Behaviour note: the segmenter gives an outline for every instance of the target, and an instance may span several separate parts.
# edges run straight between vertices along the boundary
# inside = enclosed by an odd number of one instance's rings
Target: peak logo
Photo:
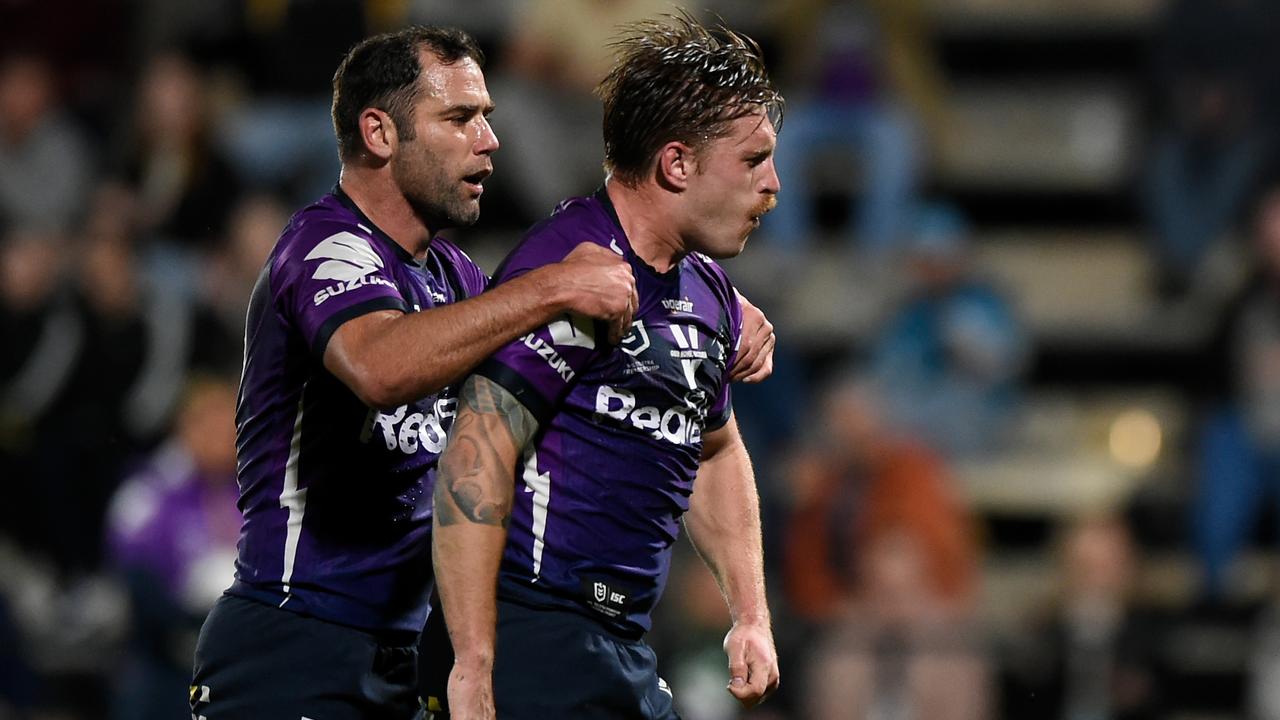
[[[369,274],[383,267],[383,261],[374,251],[367,240],[351,233],[344,231],[328,237],[314,248],[306,255],[305,260],[323,259],[313,274],[312,279],[350,281]]]
[[[344,231],[328,237],[309,252],[305,257],[305,261],[322,260],[313,273],[312,279],[337,281],[335,285],[330,285],[316,292],[312,301],[317,306],[330,298],[366,285],[383,285],[394,288],[394,283],[383,277],[372,274],[384,267],[382,259],[372,248],[367,240],[349,232]]]

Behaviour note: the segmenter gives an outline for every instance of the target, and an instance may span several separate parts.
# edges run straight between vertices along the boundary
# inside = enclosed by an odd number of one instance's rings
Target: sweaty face
[[[479,199],[483,191],[482,181],[492,172],[491,154],[500,146],[487,120],[487,115],[493,109],[480,68],[469,57],[445,66],[430,52],[424,51],[420,55],[423,71],[418,81],[423,85],[412,115],[415,136],[407,141],[402,134],[392,160],[393,177],[412,207],[431,229],[471,225],[479,218]]]
[[[741,252],[750,233],[760,226],[760,217],[773,209],[780,184],[774,167],[773,154],[776,143],[776,134],[773,124],[765,114],[759,113],[745,116],[732,122],[729,134],[705,144],[695,151],[696,171],[689,181],[687,191],[691,217],[687,240],[689,249],[717,258],[733,257]]]

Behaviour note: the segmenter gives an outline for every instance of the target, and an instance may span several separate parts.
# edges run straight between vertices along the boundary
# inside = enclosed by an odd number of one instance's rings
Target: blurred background
[[[789,102],[777,152],[781,203],[728,272],[777,325],[776,375],[764,385],[735,387],[735,408],[755,462],[763,503],[769,586],[784,677],[779,695],[746,718],[829,720],[1280,719],[1280,161],[1280,3],[1264,0],[691,0],[684,7],[714,11],[759,41]],[[665,11],[663,0],[0,0],[0,575],[0,719],[183,718],[195,630],[231,575],[236,535],[233,416],[248,291],[289,214],[333,186],[338,163],[328,116],[329,80],[344,50],[367,34],[417,21],[461,25],[485,47],[501,147],[478,225],[453,234],[490,271],[524,228],[568,195],[590,193],[601,181],[598,107],[589,90],[604,72],[615,24]],[[651,639],[686,720],[735,719],[720,646],[728,619],[713,581],[684,542]]]

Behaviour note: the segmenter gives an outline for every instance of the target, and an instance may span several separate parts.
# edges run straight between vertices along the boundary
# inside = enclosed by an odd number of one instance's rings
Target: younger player
[[[642,640],[665,583],[681,519],[725,594],[734,624],[725,641],[732,694],[749,707],[776,688],[779,675],[764,588],[758,499],[751,467],[732,414],[728,380],[743,327],[736,291],[712,258],[737,256],[780,190],[772,159],[780,97],[770,84],[754,42],[722,28],[712,31],[684,15],[669,22],[641,24],[620,44],[621,58],[601,87],[608,181],[595,195],[567,200],[551,218],[534,227],[498,270],[499,283],[512,282],[562,258],[582,239],[625,257],[636,279],[639,301],[629,335],[618,345],[607,343],[595,322],[571,313],[504,346],[466,381],[435,489],[434,558],[450,636],[457,654],[447,691],[454,719],[675,718],[671,692],[657,675],[655,656]]]

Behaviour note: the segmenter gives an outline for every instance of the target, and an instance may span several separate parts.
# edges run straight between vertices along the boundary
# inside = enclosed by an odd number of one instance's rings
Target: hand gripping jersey
[[[737,346],[742,321],[735,292],[722,270],[707,257],[691,253],[668,273],[659,273],[636,258],[604,190],[590,197],[567,200],[549,219],[534,227],[498,270],[499,282],[560,259],[585,240],[611,248],[631,261],[640,301],[630,333],[619,346],[610,345],[589,320],[567,316],[506,346],[476,371],[508,389],[540,420],[540,428],[517,473],[515,503],[500,573],[499,597],[531,606],[565,608],[592,616],[622,636],[638,637],[650,628],[650,615],[666,582],[672,546],[688,504],[700,458],[703,433],[721,427],[731,414],[728,374]]]
[[[458,248],[437,237],[424,261],[418,262],[368,220],[339,189],[295,215],[282,234],[252,294],[247,323],[245,360],[237,411],[239,505],[244,517],[232,592],[311,616],[363,629],[420,631],[426,619],[431,579],[430,546],[431,498],[437,460],[457,404],[451,388],[398,408],[370,409],[323,367],[322,357],[330,337],[344,321],[386,308],[410,313],[447,304],[481,293],[487,283],[483,272]]]

